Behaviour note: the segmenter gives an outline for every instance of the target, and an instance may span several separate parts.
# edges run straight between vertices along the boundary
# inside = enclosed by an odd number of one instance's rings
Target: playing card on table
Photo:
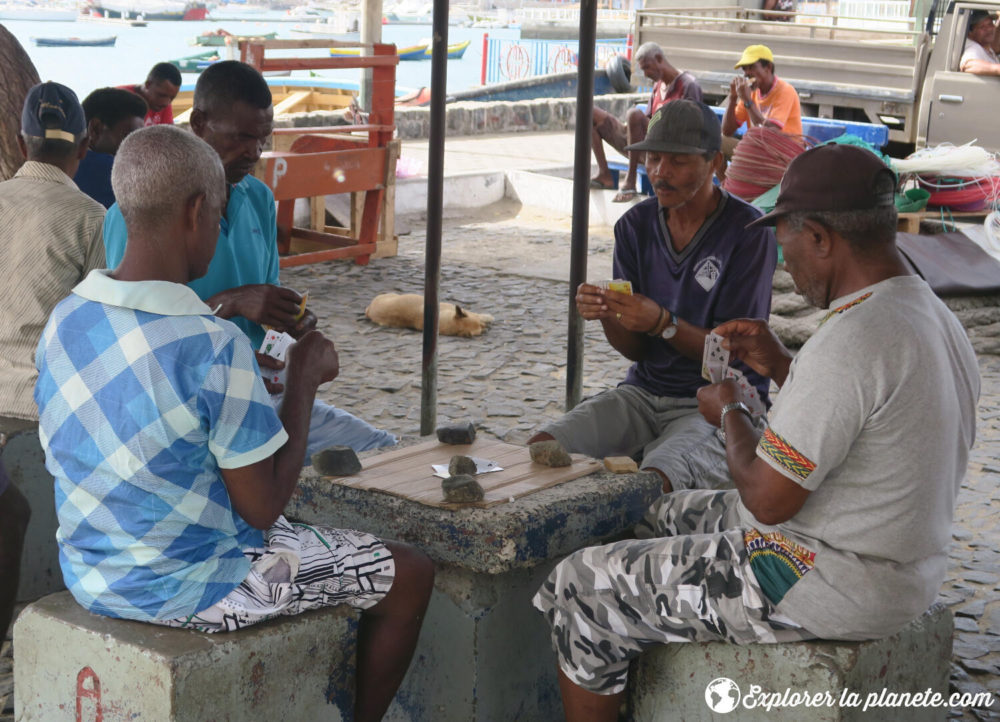
[[[718,383],[727,378],[726,373],[729,366],[729,351],[722,346],[723,337],[711,331],[705,338],[703,358],[702,377],[713,383]]]

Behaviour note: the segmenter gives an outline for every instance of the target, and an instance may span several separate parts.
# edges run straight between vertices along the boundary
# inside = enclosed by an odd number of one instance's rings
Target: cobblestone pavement
[[[464,217],[445,219],[441,299],[494,315],[497,321],[479,338],[440,337],[438,361],[438,424],[472,418],[480,433],[515,443],[523,442],[540,422],[561,415],[565,397],[568,231],[567,220],[526,214],[514,218],[515,208],[505,205]],[[340,354],[341,375],[320,393],[323,398],[393,432],[410,438],[419,435],[422,335],[416,331],[378,328],[363,316],[369,299],[382,292],[422,292],[423,280],[423,221],[416,219],[399,219],[413,231],[400,239],[399,255],[359,267],[349,263],[284,270],[282,283],[310,295],[310,306],[320,318],[320,328],[335,340]],[[979,355],[983,383],[978,439],[958,502],[948,578],[941,596],[956,614],[952,686],[960,692],[993,691],[1000,701],[1000,424],[1000,355]],[[610,348],[597,324],[588,324],[585,339],[584,396],[616,384],[626,372],[627,362]],[[606,229],[592,229],[588,278],[610,278],[610,232]],[[10,653],[6,646],[0,656],[0,722],[12,720],[10,684]],[[991,710],[954,710],[951,716],[961,719],[1000,719],[999,700]],[[928,423],[934,423],[933,410],[928,410]]]

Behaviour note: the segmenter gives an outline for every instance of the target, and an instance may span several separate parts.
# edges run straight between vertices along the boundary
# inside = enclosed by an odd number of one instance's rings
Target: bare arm
[[[990,62],[973,58],[965,61],[961,67],[960,71],[983,76],[1000,76],[1000,64]]]
[[[727,464],[743,503],[759,522],[768,525],[775,525],[791,519],[803,506],[810,492],[806,489],[778,472],[755,454],[759,436],[749,417],[740,411],[727,412],[724,422]],[[722,408],[727,404],[736,401],[739,396],[738,388],[731,379],[721,383],[703,387],[698,392],[699,409],[706,421],[715,426],[719,425]]]
[[[306,334],[288,350],[288,376],[281,413],[281,420],[289,439],[273,456],[244,467],[222,470],[222,476],[234,509],[250,525],[259,529],[267,529],[283,511],[298,481],[306,449],[311,411],[318,385],[334,379],[340,370],[336,351],[332,343],[315,330]]]
[[[212,296],[204,302],[212,309],[218,308],[216,315],[222,318],[231,318],[235,316],[242,316],[256,323],[291,333],[295,330],[301,297],[294,290],[270,284],[252,284],[226,290]]]

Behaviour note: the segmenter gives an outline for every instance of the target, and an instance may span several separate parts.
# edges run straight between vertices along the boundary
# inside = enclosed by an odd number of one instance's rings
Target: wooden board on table
[[[478,439],[470,445],[447,445],[435,440],[383,453],[364,460],[362,471],[352,476],[326,477],[335,483],[358,489],[378,490],[431,506],[446,508],[459,508],[465,506],[490,507],[560,483],[584,476],[603,468],[600,461],[578,454],[571,455],[574,462],[569,467],[553,468],[532,462],[527,448],[489,439]],[[494,461],[504,470],[480,474],[475,477],[486,493],[483,501],[470,504],[445,503],[441,486],[442,479],[434,475],[432,464],[448,464],[453,455],[465,455]]]

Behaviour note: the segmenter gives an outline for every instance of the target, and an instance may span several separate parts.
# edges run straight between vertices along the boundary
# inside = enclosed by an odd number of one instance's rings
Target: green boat
[[[214,50],[210,50],[205,52],[190,56],[169,61],[173,65],[177,67],[182,73],[201,73],[208,65],[221,59],[220,53]]]
[[[277,32],[244,35],[231,33],[220,28],[214,31],[208,31],[191,39],[188,43],[191,45],[213,47],[221,47],[227,45],[227,39],[232,38],[233,43],[239,38],[248,38],[269,40],[277,37]]]

